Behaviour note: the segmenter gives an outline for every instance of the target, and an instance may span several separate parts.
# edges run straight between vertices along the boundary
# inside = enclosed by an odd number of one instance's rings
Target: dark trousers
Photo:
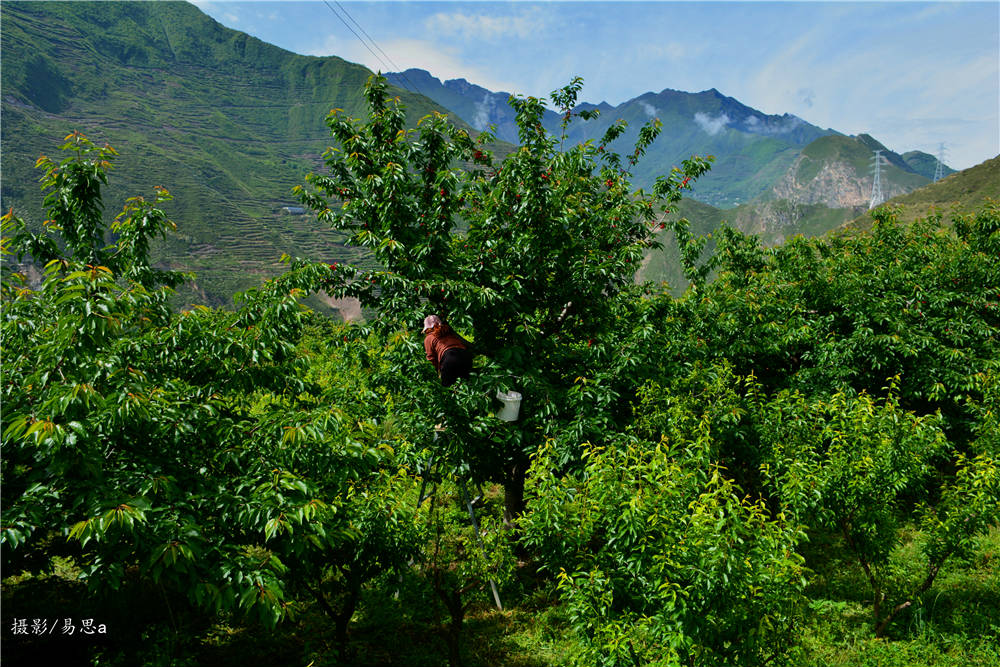
[[[472,369],[472,356],[469,350],[461,348],[452,348],[445,351],[442,355],[440,365],[440,377],[443,386],[451,386],[456,380],[469,377]]]

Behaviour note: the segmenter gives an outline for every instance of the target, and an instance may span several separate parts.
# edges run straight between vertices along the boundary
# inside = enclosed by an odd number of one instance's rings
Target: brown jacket
[[[446,324],[436,327],[427,333],[424,342],[426,357],[433,365],[435,369],[440,370],[440,361],[445,351],[455,348],[468,349],[468,342],[456,333]]]

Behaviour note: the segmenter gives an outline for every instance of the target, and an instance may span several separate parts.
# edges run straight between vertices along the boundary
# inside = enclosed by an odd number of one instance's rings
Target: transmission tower
[[[945,144],[941,143],[939,146],[939,150],[935,169],[934,180],[935,182],[944,177],[944,161],[946,153]]]
[[[873,185],[869,208],[872,209],[884,202],[884,197],[881,184],[881,166],[886,163],[886,158],[881,155],[882,150],[875,150],[873,160]]]

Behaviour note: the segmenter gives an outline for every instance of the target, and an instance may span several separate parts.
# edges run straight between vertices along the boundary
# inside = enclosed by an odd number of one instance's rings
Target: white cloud
[[[917,12],[908,17],[903,17],[902,22],[907,23],[911,23],[922,24],[930,20],[940,21],[944,20],[943,16],[952,15],[956,12],[956,3],[950,2],[939,2],[937,3],[928,3]]]
[[[915,149],[933,152],[942,140],[949,145],[949,164],[962,169],[1000,152],[997,83],[1000,73],[994,32],[992,49],[967,49],[941,25],[940,42],[929,41],[923,49],[919,47],[924,34],[935,34],[925,24],[920,32],[921,22],[952,14],[953,6],[934,5],[906,19],[916,25],[913,32],[873,32],[853,44],[837,42],[828,30],[836,30],[839,23],[818,24],[770,56],[754,74],[735,87],[734,95],[743,102],[769,113],[792,112],[821,127],[830,127],[849,134],[868,133],[898,153]],[[816,45],[838,43],[840,50],[832,52]]]
[[[810,88],[800,88],[797,92],[801,102],[805,106],[809,108],[813,106],[816,95],[814,90]]]
[[[533,8],[518,15],[498,16],[487,13],[472,14],[463,12],[440,12],[429,17],[424,24],[428,32],[436,35],[461,36],[468,40],[494,42],[510,39],[525,39],[540,34],[544,29],[543,15],[537,10]]]
[[[192,3],[202,11],[212,16],[217,16],[225,25],[237,28],[242,24],[240,15],[233,11],[235,8],[231,3],[221,2],[214,2],[203,0],[191,0]]]
[[[927,150],[944,141],[953,147],[950,164],[960,168],[971,166],[981,160],[983,149],[995,156],[1000,149],[998,143],[996,82],[1000,76],[1000,67],[994,54],[967,61],[938,51],[912,58],[902,66],[870,68],[872,62],[897,63],[886,46],[822,64],[802,57],[797,64],[785,61],[783,76],[777,69],[755,80],[755,88],[772,91],[776,99],[770,104],[805,116],[810,122],[851,134],[868,133],[895,151]],[[789,84],[795,81],[805,81],[810,76],[823,80],[823,95],[808,98],[809,104]],[[865,71],[867,76],[860,79],[856,73]],[[908,100],[902,109],[898,100]]]
[[[821,38],[824,29],[816,28],[803,34],[786,44],[785,48],[775,54],[754,73],[748,79],[742,89],[754,92],[751,100],[746,99],[742,90],[738,91],[737,98],[767,113],[790,111],[789,107],[793,99],[797,102],[801,100],[804,87],[796,84],[803,81],[812,81],[816,76],[816,64],[811,60],[816,50],[815,45],[825,43]],[[831,82],[831,77],[824,73],[823,80],[827,88]],[[815,102],[815,96],[808,98],[810,105]]]
[[[661,115],[660,111],[652,105],[644,101],[640,101],[640,105],[649,118],[655,118]]]
[[[728,114],[722,113],[714,117],[702,112],[697,112],[694,116],[694,121],[707,133],[713,136],[721,132],[730,121]]]
[[[474,116],[470,121],[473,127],[477,129],[484,130],[489,126],[496,111],[497,106],[495,98],[487,93],[485,93],[482,100],[476,104],[476,111]]]
[[[762,121],[757,116],[749,115],[741,122],[748,132],[761,135],[778,135],[788,133],[793,131],[805,122],[796,116],[792,115],[778,119],[774,119],[770,118],[766,121]]]

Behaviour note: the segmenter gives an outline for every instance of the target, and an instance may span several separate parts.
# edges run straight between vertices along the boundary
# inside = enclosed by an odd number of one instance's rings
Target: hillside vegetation
[[[677,211],[667,215],[664,219],[672,222],[682,218],[688,220],[693,233],[706,236],[715,234],[723,227],[730,227],[742,233],[755,236],[766,246],[774,246],[796,236],[817,237],[840,227],[857,213],[857,208],[840,209],[828,207],[822,204],[801,204],[782,199],[740,205],[732,209],[718,209],[691,199],[684,199],[678,206]],[[665,231],[659,235],[663,247],[648,250],[644,261],[636,275],[636,280],[665,283],[674,296],[680,296],[689,286],[676,242],[672,234]],[[710,250],[715,248],[715,241],[710,238],[705,246]]]
[[[282,213],[282,206],[297,204],[290,190],[320,164],[319,156],[329,143],[324,118],[333,107],[357,114],[364,108],[362,89],[370,71],[336,57],[319,58],[296,55],[216,23],[193,5],[180,2],[51,3],[15,2],[2,5],[4,66],[2,72],[4,174],[2,192],[4,210],[14,205],[36,231],[44,217],[33,162],[75,128],[99,143],[110,143],[122,156],[110,193],[118,200],[126,193],[151,194],[152,185],[163,185],[176,195],[165,211],[182,224],[178,234],[157,244],[152,257],[164,267],[197,272],[197,281],[184,300],[229,305],[233,294],[277,272],[282,253],[343,261],[364,261],[338,234],[313,228],[302,216]],[[435,103],[401,89],[394,91],[411,110],[412,122],[433,111]]]
[[[765,246],[778,245],[796,236],[817,237],[842,228],[871,229],[871,215],[867,210],[867,204],[844,207],[831,207],[824,203],[802,203],[779,198],[762,200],[728,209],[719,209],[691,200],[683,200],[676,212],[666,216],[668,220],[687,218],[695,232],[702,235],[711,234],[723,226],[729,226],[745,234],[755,235]],[[977,210],[991,200],[1000,200],[1000,158],[994,158],[972,168],[958,172],[951,171],[948,177],[892,198],[883,205],[895,208],[898,220],[907,224],[929,215],[959,215]],[[831,171],[851,160],[859,170],[865,164],[864,156],[870,154],[857,138],[837,137],[822,137],[803,150],[803,159],[789,173],[804,171],[807,159],[823,165],[802,177],[816,180],[822,170]],[[685,278],[677,245],[669,234],[662,234],[663,248],[648,251],[636,279],[667,283],[675,296],[682,294],[690,282]],[[887,170],[891,176],[894,171],[906,178],[914,178],[890,165]],[[866,184],[862,181],[857,184],[858,198],[865,194],[861,190],[864,186],[871,187],[870,181]],[[814,193],[829,193],[830,189],[816,188]],[[804,188],[795,198],[805,199]],[[710,240],[707,247],[714,248],[714,242]],[[913,179],[911,185],[920,183]]]
[[[896,214],[900,220],[908,222],[934,214],[950,216],[966,213],[979,209],[991,199],[995,201],[1000,200],[1000,155],[968,169],[954,173],[940,180],[903,195],[895,196],[884,204],[897,209]],[[847,225],[852,228],[870,228],[870,217],[862,216],[851,220]]]

